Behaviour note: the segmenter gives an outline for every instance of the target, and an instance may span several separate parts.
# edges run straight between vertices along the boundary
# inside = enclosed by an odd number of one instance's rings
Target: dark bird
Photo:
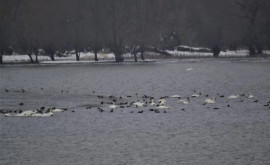
[[[256,103],[258,103],[258,100],[253,101]]]
[[[5,92],[9,92],[9,90],[7,89],[5,89]]]
[[[138,111],[138,113],[143,113],[143,109],[142,111]]]
[[[18,104],[21,106],[25,105],[24,104],[23,102]]]
[[[113,110],[112,108],[110,111],[111,113],[115,111]]]
[[[103,105],[104,103],[102,100],[100,104]]]
[[[166,109],[165,111],[164,109],[164,113],[167,113]]]
[[[185,111],[185,109],[180,109],[183,111]]]
[[[217,110],[220,109],[216,107],[213,109]]]
[[[156,110],[153,111],[156,113],[160,113],[160,111],[156,109]]]
[[[104,112],[104,110],[100,108],[98,108],[99,112]]]
[[[43,113],[42,110],[36,109],[37,113]]]
[[[230,107],[230,104],[228,104],[227,107]]]
[[[21,90],[23,94],[25,92],[26,91],[22,88]]]

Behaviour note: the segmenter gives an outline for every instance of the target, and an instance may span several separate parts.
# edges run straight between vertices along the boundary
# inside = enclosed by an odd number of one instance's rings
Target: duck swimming
[[[133,103],[133,105],[137,106],[135,107],[140,107],[144,106],[145,103],[137,102]]]
[[[250,99],[254,98],[254,96],[255,95],[251,94],[251,92],[249,92],[248,97]]]
[[[227,98],[231,99],[236,99],[240,97],[239,93],[238,95],[232,95]]]
[[[172,95],[171,98],[181,98],[181,96],[179,95]]]
[[[110,105],[109,108],[111,109],[115,109],[119,106],[112,104],[114,105]]]
[[[200,94],[194,94],[190,97],[200,97],[201,96],[201,92],[198,93]]]
[[[151,106],[155,105],[154,99],[151,99],[151,101],[150,105],[153,105]]]
[[[184,104],[189,104],[190,100],[189,96],[185,101],[184,99],[177,101]]]
[[[158,106],[157,109],[170,109],[170,107],[166,106]]]
[[[38,112],[35,110],[36,111],[29,110],[27,111],[25,111],[19,114],[15,115],[15,117],[29,117]]]
[[[211,99],[207,99],[206,98],[205,103],[209,104],[213,104],[216,103],[216,98],[214,97]]]
[[[165,105],[166,101],[165,98],[161,98],[159,101],[159,105]]]
[[[55,108],[57,109],[52,109],[51,112],[63,112],[67,109],[61,109]]]

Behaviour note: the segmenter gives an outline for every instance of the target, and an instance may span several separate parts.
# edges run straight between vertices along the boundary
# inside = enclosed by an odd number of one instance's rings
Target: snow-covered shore
[[[47,56],[43,55],[39,55],[38,58],[39,62],[43,64],[49,64],[70,63],[93,63],[94,61],[94,53],[89,52],[84,53],[80,53],[80,61],[76,61],[75,53],[68,56],[62,57],[55,56],[55,61],[51,61],[51,59]],[[170,51],[165,51],[173,56],[171,57],[174,58],[199,58],[212,57],[213,55],[212,53],[208,52],[199,52],[193,51],[195,52],[187,51],[176,51],[178,50]],[[3,58],[3,62],[6,63],[26,63],[30,62],[29,56],[27,55],[4,55]],[[221,51],[219,57],[227,58],[248,57],[250,51],[246,50],[238,50],[236,51]],[[110,62],[114,61],[114,57],[115,58],[113,53],[98,53],[98,58],[100,62]],[[151,52],[146,52],[144,56],[148,59],[154,59],[163,58],[165,57],[157,53]],[[127,59],[132,59],[133,57],[134,56],[129,53],[125,54],[124,53],[124,58]],[[266,50],[262,52],[266,55],[270,55],[270,50]],[[33,59],[35,59],[35,57],[33,54]],[[196,48],[193,50],[197,50]]]

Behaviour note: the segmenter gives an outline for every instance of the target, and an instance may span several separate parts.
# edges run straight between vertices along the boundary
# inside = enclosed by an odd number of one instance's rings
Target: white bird
[[[207,99],[206,98],[205,103],[212,104],[216,103],[216,98],[214,97],[211,99]]]
[[[165,105],[166,101],[163,97],[162,99],[159,100],[159,105]]]
[[[171,98],[181,98],[181,96],[179,95],[172,95]]]
[[[19,114],[15,115],[17,117],[29,117],[36,113],[38,111],[27,110],[29,111],[25,111]]]
[[[255,95],[251,94],[251,92],[249,92],[248,97],[250,99],[255,97],[253,96]]]
[[[119,106],[115,105],[110,105],[109,108],[111,109],[115,109]]]
[[[140,102],[136,102],[132,104],[139,107],[141,107],[145,104]]]
[[[53,112],[48,112],[50,113],[42,113],[44,114],[40,113],[35,113],[30,116],[35,117],[49,117],[53,116]]]
[[[192,71],[193,70],[192,66],[191,68],[185,69],[188,71]]]
[[[187,99],[184,99],[177,101],[184,104],[189,104],[190,100],[188,97]]]
[[[6,117],[10,117],[11,115],[11,113],[5,113],[4,116]]]
[[[62,109],[52,109],[51,113],[52,112],[64,112],[66,110]]]
[[[158,106],[157,109],[170,109],[170,107],[166,106]]]
[[[240,97],[239,93],[238,95],[232,95],[227,98],[231,99],[236,99]]]
[[[190,97],[200,97],[201,96],[201,92],[198,93],[200,94],[194,94]]]
[[[154,99],[151,99],[151,101],[150,105],[153,105],[151,106],[155,105]]]

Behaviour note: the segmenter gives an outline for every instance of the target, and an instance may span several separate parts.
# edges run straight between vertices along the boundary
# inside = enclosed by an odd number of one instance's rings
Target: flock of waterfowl
[[[110,112],[114,112],[114,109],[121,108],[136,108],[140,109],[136,112],[138,113],[143,113],[146,108],[150,111],[157,113],[167,113],[167,109],[168,109],[172,108],[166,104],[167,100],[172,99],[176,99],[178,103],[187,105],[190,104],[193,98],[199,98],[201,97],[205,99],[201,103],[202,105],[211,104],[216,104],[217,102],[217,98],[215,97],[210,98],[208,94],[207,94],[203,96],[201,92],[196,93],[196,90],[194,90],[195,94],[194,94],[189,97],[183,97],[179,95],[165,96],[163,96],[159,98],[155,98],[151,96],[144,95],[140,97],[139,98],[137,93],[135,96],[125,96],[123,97],[109,96],[109,101],[105,102],[106,98],[106,97],[102,96],[98,96],[101,100],[100,106],[96,109],[101,112],[108,111]],[[254,95],[250,92],[247,94],[240,94],[227,96],[227,99],[239,99],[239,102],[244,102],[244,98],[250,99],[251,100],[255,103],[259,102],[259,101],[255,99]],[[217,92],[217,96],[221,98],[225,98],[225,96],[218,93]],[[263,106],[267,106],[270,110],[270,101],[269,101]],[[94,108],[90,106],[86,109],[89,109]],[[230,107],[230,104],[227,104],[227,107]],[[133,99],[134,97],[133,101],[130,101],[132,97]],[[214,109],[218,109],[220,108],[214,107]],[[134,113],[133,109],[130,113]],[[134,101],[135,98],[136,101]],[[185,109],[180,109],[183,110]]]
[[[54,113],[67,111],[67,109],[65,108],[62,109],[53,107],[54,108],[49,108],[46,110],[45,111],[45,107],[41,107],[41,108],[34,110],[28,110],[24,111],[20,110],[0,110],[0,113],[4,114],[5,117],[50,117],[54,115]]]
[[[98,104],[88,105],[85,109],[95,109],[100,112],[106,112],[106,111],[111,113],[115,112],[115,109],[126,109],[131,108],[130,113],[143,113],[147,110],[151,112],[158,113],[166,113],[171,107],[166,104],[169,99],[174,99],[171,101],[176,101],[180,104],[184,104],[187,105],[191,103],[193,98],[204,98],[201,102],[202,105],[211,104],[217,104],[217,97],[221,98],[234,99],[239,99],[239,102],[244,102],[243,98],[249,99],[253,102],[258,104],[259,100],[255,99],[254,95],[250,92],[247,94],[240,94],[227,96],[217,93],[215,97],[210,97],[208,94],[202,95],[202,93],[194,90],[194,94],[188,97],[183,97],[179,95],[164,96],[157,98],[150,96],[144,95],[140,97],[137,93],[133,96],[129,95],[130,96],[121,96],[119,97],[111,95],[107,96],[101,95],[95,95],[96,91],[92,91],[100,102]],[[0,110],[0,112],[6,117],[50,117],[54,115],[54,113],[60,112],[64,112],[68,110],[67,108],[49,108],[45,109],[45,107],[40,107],[39,109],[33,110],[21,111],[23,110]],[[270,108],[270,100],[263,105]],[[24,103],[19,103],[20,107],[24,105]],[[22,88],[21,92],[23,93],[26,91]],[[6,92],[9,92],[9,89],[5,89]],[[230,104],[227,104],[227,107],[230,107]],[[218,107],[214,107],[214,109],[219,109]],[[184,111],[184,108],[180,109]],[[71,111],[74,112],[74,110]]]

